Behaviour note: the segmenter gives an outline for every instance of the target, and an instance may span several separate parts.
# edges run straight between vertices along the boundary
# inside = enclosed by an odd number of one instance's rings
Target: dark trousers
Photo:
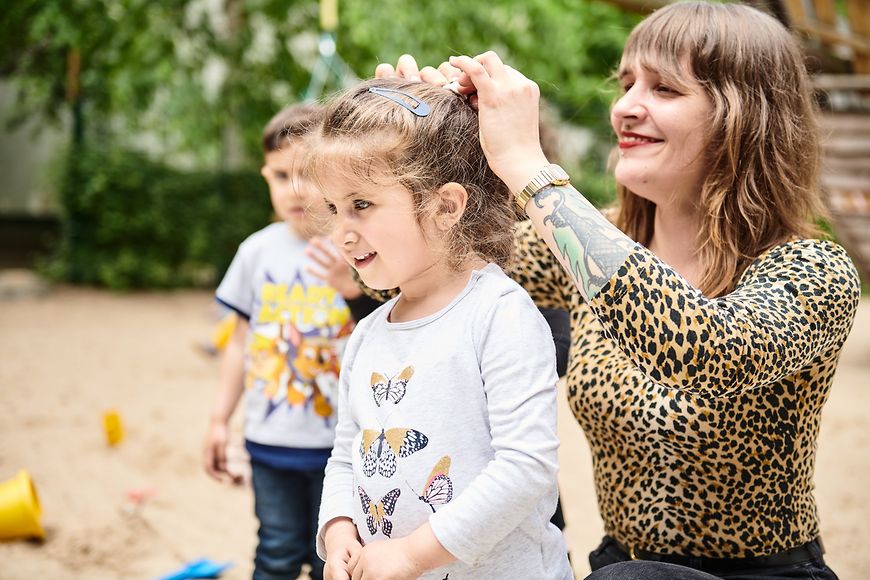
[[[617,545],[613,539],[606,536],[598,548],[590,553],[589,559],[592,572],[585,580],[714,580],[718,579],[741,580],[778,580],[782,579],[831,580],[838,580],[837,576],[825,563],[820,549],[814,559],[782,566],[750,568],[725,572],[714,570],[701,571],[690,567],[651,561],[631,561],[629,555]]]
[[[259,541],[256,550],[253,580],[295,580],[301,572],[303,564],[308,563],[312,566],[311,580],[323,580],[323,563],[315,553],[315,542],[324,474],[323,470],[304,471],[277,469],[252,461],[252,474],[255,503],[255,512],[260,524],[258,532]]]

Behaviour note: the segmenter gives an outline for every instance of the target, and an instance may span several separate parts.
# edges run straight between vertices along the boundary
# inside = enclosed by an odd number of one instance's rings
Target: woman
[[[624,93],[613,106],[611,119],[620,154],[615,169],[620,201],[610,221],[595,209],[544,156],[537,139],[538,87],[491,52],[473,58],[453,57],[438,69],[418,69],[410,56],[401,58],[396,72],[382,64],[378,76],[397,75],[440,83],[456,78],[459,91],[477,98],[481,136],[489,163],[532,219],[517,227],[515,275],[539,305],[572,311],[572,361],[568,376],[568,401],[590,444],[600,510],[607,536],[589,558],[593,569],[636,558],[650,562],[604,569],[601,577],[689,578],[730,577],[837,578],[823,560],[812,484],[821,409],[828,396],[840,351],[851,327],[860,292],[856,269],[840,246],[817,238],[814,218],[823,212],[817,189],[818,137],[809,83],[798,47],[781,24],[746,5],[694,3],[672,4],[649,17],[631,33],[617,74]]]

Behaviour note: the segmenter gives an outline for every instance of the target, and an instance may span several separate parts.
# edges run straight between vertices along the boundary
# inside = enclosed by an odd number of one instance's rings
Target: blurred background
[[[642,15],[668,0],[495,0],[485,3],[345,0],[337,7],[337,0],[6,0],[0,22],[0,105],[3,124],[0,133],[0,249],[0,265],[33,265],[53,280],[104,286],[116,289],[180,287],[215,283],[240,240],[269,219],[265,187],[259,175],[261,129],[272,114],[293,101],[322,99],[406,52],[435,67],[450,54],[476,54],[492,48],[540,85],[548,107],[561,162],[580,178],[585,193],[599,206],[610,200],[614,190],[605,169],[612,143],[606,114],[614,93],[608,77],[617,63],[625,37]],[[822,81],[819,100],[852,108],[867,70],[869,13],[866,0],[756,0],[752,2],[789,24],[803,39],[812,73],[835,73],[849,82]]]
[[[41,543],[0,543],[0,578],[150,578],[203,554],[237,562],[230,577],[248,578],[255,533],[249,492],[208,482],[198,463],[216,376],[215,362],[200,349],[214,328],[211,293],[241,241],[272,219],[266,186],[259,174],[261,128],[274,113],[291,102],[324,99],[406,52],[435,67],[451,54],[475,54],[492,49],[540,85],[558,159],[597,206],[608,204],[615,192],[606,165],[612,145],[607,112],[616,87],[609,80],[628,32],[644,15],[669,0],[490,0],[483,2],[323,0],[5,0],[0,11],[0,456],[0,482],[27,467],[42,494],[47,540]],[[824,187],[834,235],[849,250],[867,282],[870,271],[870,11],[867,0],[756,0],[750,3],[771,13],[799,35],[815,80],[826,137]],[[870,470],[870,428],[860,411],[869,401],[859,388],[870,376],[870,338],[850,339],[839,381],[852,381],[831,399],[833,426],[823,431],[820,455],[820,501],[829,547],[844,579],[869,569],[861,542],[869,539],[870,512],[857,494]],[[601,536],[585,442],[567,413],[559,426],[563,436],[563,492],[575,565],[582,576],[586,554]],[[126,429],[126,442],[110,448],[103,439],[101,420],[107,409],[116,409]],[[870,326],[865,300],[855,328]],[[824,454],[825,448],[852,449],[847,458]],[[235,462],[245,464],[240,446]]]
[[[0,139],[4,180],[0,188],[0,215],[12,234],[3,256],[7,263],[41,257],[36,266],[52,279],[124,289],[174,287],[214,283],[242,239],[268,221],[268,198],[258,170],[263,159],[258,140],[264,123],[291,101],[320,99],[360,78],[370,77],[379,62],[394,62],[404,51],[435,67],[450,54],[476,54],[493,47],[540,84],[555,114],[564,118],[566,164],[582,158],[591,196],[603,200],[609,191],[602,176],[607,150],[607,108],[611,95],[605,81],[618,58],[625,36],[639,17],[608,3],[557,0],[468,3],[346,0],[337,11],[335,1],[241,0],[56,0],[5,2],[0,31],[0,94],[6,130]],[[39,235],[23,247],[29,229]]]

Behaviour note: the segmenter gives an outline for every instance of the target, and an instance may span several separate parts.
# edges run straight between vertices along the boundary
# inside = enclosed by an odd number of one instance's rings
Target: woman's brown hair
[[[773,246],[794,237],[814,237],[820,234],[813,219],[826,214],[818,193],[819,137],[815,106],[801,52],[795,40],[777,20],[755,9],[738,4],[676,3],[655,12],[634,29],[626,43],[622,61],[657,71],[666,79],[686,78],[686,69],[702,87],[712,104],[713,111],[706,136],[706,164],[708,169],[698,199],[702,222],[699,234],[699,255],[704,271],[699,287],[707,296],[719,296],[732,290],[749,263]],[[648,245],[653,234],[654,204],[617,185],[619,208],[615,224],[636,241]]]
[[[398,183],[411,192],[419,224],[436,215],[440,198],[434,194],[444,184],[454,182],[463,186],[468,193],[467,206],[461,218],[446,235],[447,261],[455,269],[474,256],[506,266],[512,255],[513,206],[508,189],[489,167],[480,145],[477,114],[464,98],[449,90],[424,83],[392,79],[368,80],[339,96],[328,105],[323,124],[312,140],[306,170],[319,186],[326,176],[339,175],[345,179],[385,185]],[[415,98],[430,108],[427,116],[419,116],[412,111],[415,107]]]

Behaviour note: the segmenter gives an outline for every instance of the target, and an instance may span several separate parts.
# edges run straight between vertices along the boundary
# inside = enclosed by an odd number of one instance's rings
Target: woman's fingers
[[[216,480],[220,481],[220,473],[217,468],[217,460],[214,448],[210,445],[208,445],[205,450],[204,455],[204,464],[205,470],[209,476]]]
[[[376,66],[375,73],[375,78],[381,79],[398,77],[394,67],[388,63],[382,63]]]
[[[421,80],[419,67],[414,57],[408,54],[404,54],[398,58],[396,67],[396,71],[399,77],[412,81],[419,81]]]
[[[458,80],[462,87],[467,87],[469,83],[475,87],[478,94],[482,92],[492,95],[498,93],[505,94],[512,93],[536,99],[540,96],[538,85],[513,68],[504,64],[495,52],[490,51],[472,58],[465,56],[450,57],[451,64],[459,68],[463,73]]]
[[[400,57],[395,67],[388,63],[380,63],[375,70],[375,78],[401,78],[414,81],[422,81],[434,85],[441,86],[462,76],[462,71],[446,62],[442,63],[438,68],[427,66],[420,69],[416,61],[412,55],[406,54]],[[468,87],[460,87],[460,92],[465,95],[474,91],[469,80]]]
[[[448,81],[457,83],[455,90],[462,95],[471,96],[477,91],[469,76],[462,72],[462,70],[452,65],[448,62],[444,62],[439,66],[438,70]]]
[[[449,81],[457,79],[462,75],[462,71],[449,63],[445,61],[440,64],[437,70],[441,73],[446,80]]]
[[[481,64],[487,72],[491,78],[498,80],[506,76],[507,72],[504,64],[498,54],[493,51],[488,51],[474,57],[474,60]]]
[[[444,75],[438,70],[430,66],[427,66],[420,70],[420,76],[422,81],[430,84],[440,86],[448,83],[450,79]]]
[[[448,62],[444,61],[439,65],[437,70],[443,75],[446,79],[451,80],[457,79],[462,73],[462,71]]]
[[[540,149],[538,125],[539,90],[537,85],[518,71],[506,65],[496,53],[489,51],[473,58],[466,56],[451,57],[449,63],[462,71],[459,81],[461,86],[467,87],[471,85],[477,90],[470,100],[472,106],[478,105],[481,146],[493,171],[513,189],[525,185],[530,177],[528,166],[535,165],[535,170],[547,163]],[[473,97],[477,97],[476,104]]]
[[[487,71],[481,63],[464,54],[459,56],[451,56],[449,61],[451,65],[461,70],[466,78],[464,83],[462,77],[460,77],[460,86],[473,86],[478,92],[487,90],[492,87],[492,79]]]

